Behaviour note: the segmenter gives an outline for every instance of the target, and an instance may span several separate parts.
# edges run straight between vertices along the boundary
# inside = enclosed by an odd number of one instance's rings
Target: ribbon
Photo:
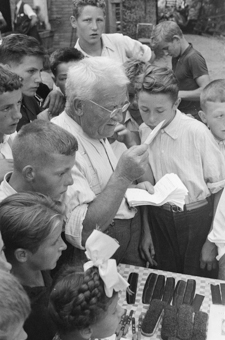
[[[104,289],[107,297],[112,297],[113,291],[114,290],[117,292],[126,289],[130,284],[118,273],[117,268],[116,261],[110,258],[115,252],[119,248],[119,244],[115,240],[109,236],[97,230],[94,230],[87,240],[85,246],[86,250],[85,254],[90,261],[86,262],[84,265],[84,271],[94,266],[98,267],[100,276],[104,283]]]

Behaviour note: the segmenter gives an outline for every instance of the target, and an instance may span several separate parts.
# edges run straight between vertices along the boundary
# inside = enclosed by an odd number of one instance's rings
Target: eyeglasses
[[[130,104],[130,102],[128,102],[121,107],[119,107],[115,108],[111,111],[102,106],[91,100],[86,100],[94,104],[110,113],[110,118],[114,118],[118,112],[123,113],[126,111],[127,111],[128,108]]]

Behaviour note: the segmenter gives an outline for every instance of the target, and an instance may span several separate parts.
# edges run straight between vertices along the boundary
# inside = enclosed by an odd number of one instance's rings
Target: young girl
[[[30,340],[51,340],[55,333],[55,328],[50,319],[48,314],[47,307],[51,283],[51,278],[48,271],[54,268],[62,252],[66,247],[65,243],[61,240],[61,235],[64,218],[61,207],[57,205],[49,198],[41,194],[35,193],[18,193],[8,197],[0,203],[0,223],[2,236],[5,248],[5,254],[7,259],[12,266],[12,272],[23,286],[25,290],[30,298],[32,311],[31,314],[25,323],[25,330]]]
[[[93,338],[103,338],[108,337],[114,334],[123,313],[123,309],[118,304],[118,291],[128,287],[128,283],[118,274],[115,260],[104,260],[104,254],[111,251],[113,243],[117,244],[115,248],[119,248],[117,242],[109,236],[95,230],[86,242],[87,256],[93,260],[84,265],[85,272],[76,272],[73,266],[65,269],[57,280],[50,295],[49,311],[57,327],[58,333],[53,340],[80,340]],[[95,235],[93,243],[92,255],[91,257],[87,244]],[[107,258],[116,250],[112,251]]]

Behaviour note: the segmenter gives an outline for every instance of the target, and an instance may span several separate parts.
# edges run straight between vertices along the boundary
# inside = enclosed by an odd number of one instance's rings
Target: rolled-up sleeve
[[[84,249],[82,245],[82,240],[83,222],[85,218],[88,208],[88,204],[93,201],[96,196],[90,187],[90,180],[86,176],[86,171],[80,163],[76,162],[76,163],[72,170],[72,176],[74,181],[73,185],[69,186],[67,190],[65,201],[66,205],[66,222],[65,231],[66,239],[74,246],[81,249]]]
[[[144,62],[148,62],[151,58],[152,55],[150,47],[147,46],[138,41],[131,38],[127,36],[123,36],[123,41],[124,47],[126,51],[126,54],[128,58],[132,58],[144,61]]]

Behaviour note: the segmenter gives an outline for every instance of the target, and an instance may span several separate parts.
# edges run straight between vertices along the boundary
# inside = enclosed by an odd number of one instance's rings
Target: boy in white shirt
[[[147,65],[146,68],[137,80],[136,87],[139,108],[143,121],[153,130],[160,122],[164,121],[164,126],[149,146],[149,161],[153,176],[156,182],[168,173],[174,173],[178,175],[188,190],[183,211],[174,205],[167,203],[160,207],[150,206],[150,225],[159,269],[200,276],[209,276],[208,272],[202,270],[207,266],[207,270],[211,270],[214,264],[210,256],[215,247],[209,242],[207,238],[211,225],[213,216],[225,182],[225,165],[222,153],[220,152],[214,139],[204,124],[181,113],[177,108],[179,104],[177,79],[171,69]]]
[[[199,112],[199,115],[204,123],[206,123],[216,140],[218,144],[220,150],[225,158],[225,79],[217,79],[208,84],[203,90],[200,98],[202,111]],[[208,240],[217,246],[218,255],[217,259],[219,262],[219,271],[218,278],[225,280],[225,230],[224,226],[225,222],[225,212],[224,208],[225,204],[225,191],[223,190],[216,212],[215,217],[213,223],[213,227],[211,232],[209,233]]]
[[[200,98],[200,102],[202,110],[198,112],[201,119],[209,128],[216,140],[218,144],[220,150],[225,158],[225,79],[216,79],[209,83],[202,91]]]
[[[6,173],[13,170],[13,164],[11,146],[16,133],[17,124],[22,116],[20,112],[20,108],[22,99],[22,94],[21,90],[22,84],[22,78],[15,74],[1,67],[0,68],[0,182],[2,181]]]

